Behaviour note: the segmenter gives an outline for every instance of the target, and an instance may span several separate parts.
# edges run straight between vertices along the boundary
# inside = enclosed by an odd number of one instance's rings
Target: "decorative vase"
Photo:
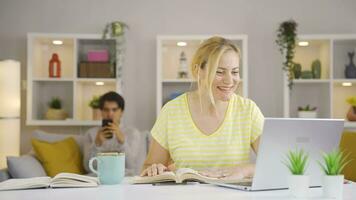
[[[309,190],[309,176],[303,175],[290,175],[288,179],[288,185],[290,194],[294,197],[299,198],[304,198],[308,196]]]
[[[302,69],[301,64],[297,63],[295,63],[293,67],[294,78],[297,79],[299,79],[301,77]]]
[[[51,60],[49,62],[49,77],[54,78],[60,78],[61,76],[61,60],[60,62],[59,57],[57,53],[53,53],[52,56]]]
[[[329,198],[331,198],[342,199],[343,195],[343,191],[344,175],[327,176],[327,175],[323,177],[323,183],[322,188],[323,186],[323,191],[324,197]]]
[[[356,106],[351,106],[348,111],[347,115],[347,119],[350,121],[356,121]]]
[[[350,62],[349,64],[344,67],[346,67],[345,70],[345,77],[348,78],[356,78],[356,67],[354,63],[353,64],[353,59],[355,52],[348,52],[348,57],[349,55]]]
[[[298,117],[301,118],[317,118],[317,112],[315,111],[298,111]]]
[[[49,108],[45,115],[46,119],[51,120],[63,120],[67,118],[67,113],[62,109],[55,109]]]
[[[101,120],[101,113],[100,109],[96,108],[97,109],[92,109],[93,115],[93,120]]]
[[[311,66],[312,70],[313,78],[316,79],[320,79],[321,77],[321,64],[320,60],[316,59],[318,60],[314,60],[312,63],[312,68]]]

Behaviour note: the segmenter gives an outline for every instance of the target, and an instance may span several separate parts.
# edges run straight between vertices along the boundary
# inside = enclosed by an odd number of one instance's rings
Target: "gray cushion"
[[[125,142],[126,142],[125,148],[126,160],[126,167],[130,170],[125,173],[128,175],[136,175],[140,174],[141,169],[146,158],[148,146],[148,140],[150,133],[149,131],[143,131],[141,132],[135,129],[132,129],[129,134],[124,135],[126,136]]]
[[[82,153],[83,149],[84,141],[84,137],[80,135],[74,135],[62,133],[63,134],[57,133],[50,133],[40,130],[35,130],[33,133],[33,138],[43,141],[50,142],[54,142],[61,141],[69,137],[73,137],[79,146]]]
[[[43,168],[39,161],[34,157],[30,155],[23,155],[25,156],[15,157],[11,156],[7,157],[7,162],[8,170],[12,178],[27,178],[43,176],[47,176],[46,173]]]

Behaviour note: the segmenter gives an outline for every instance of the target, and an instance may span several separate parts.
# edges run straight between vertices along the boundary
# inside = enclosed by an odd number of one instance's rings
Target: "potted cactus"
[[[90,100],[89,105],[92,109],[92,112],[93,120],[101,120],[101,113],[99,107],[100,96],[92,96],[94,97]]]
[[[66,119],[68,115],[67,114],[62,108],[62,104],[61,99],[57,97],[53,97],[48,103],[49,108],[48,109],[45,115],[45,118],[49,120],[62,120]]]
[[[348,160],[348,155],[346,155],[341,151],[338,149],[327,154],[323,152],[323,163],[319,162],[320,165],[325,174],[323,178],[323,192],[325,197],[329,198],[333,198],[342,199],[343,190],[344,176],[342,173],[343,168],[352,160]]]
[[[307,197],[309,189],[309,176],[305,175],[306,165],[308,161],[308,154],[306,153],[302,150],[296,150],[294,151],[289,151],[287,155],[288,160],[284,163],[288,168],[292,175],[288,177],[288,182],[289,190],[292,196],[299,198]]]
[[[317,116],[317,107],[312,107],[309,105],[308,105],[304,107],[298,107],[298,117],[301,118],[316,118]]]
[[[347,103],[351,104],[350,105],[350,107],[347,114],[347,119],[350,121],[356,121],[356,96],[352,96],[346,99]]]

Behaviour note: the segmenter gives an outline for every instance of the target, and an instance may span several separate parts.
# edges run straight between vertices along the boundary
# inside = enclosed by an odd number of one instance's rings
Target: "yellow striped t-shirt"
[[[213,133],[209,135],[203,134],[195,124],[191,116],[188,105],[187,94],[185,93],[167,103],[162,109],[154,126],[151,131],[153,138],[164,148],[168,150],[175,164],[176,168],[190,168],[198,170],[212,168],[230,167],[249,162],[250,156],[251,145],[258,137],[262,133],[264,118],[260,110],[253,101],[234,94],[230,100],[225,116],[224,120],[218,129]]]

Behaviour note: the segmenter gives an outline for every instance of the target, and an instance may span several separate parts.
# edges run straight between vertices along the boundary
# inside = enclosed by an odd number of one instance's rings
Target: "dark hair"
[[[110,91],[101,96],[99,102],[99,106],[100,110],[102,110],[104,106],[105,102],[116,102],[119,108],[123,111],[124,111],[125,103],[124,98],[116,92]]]

